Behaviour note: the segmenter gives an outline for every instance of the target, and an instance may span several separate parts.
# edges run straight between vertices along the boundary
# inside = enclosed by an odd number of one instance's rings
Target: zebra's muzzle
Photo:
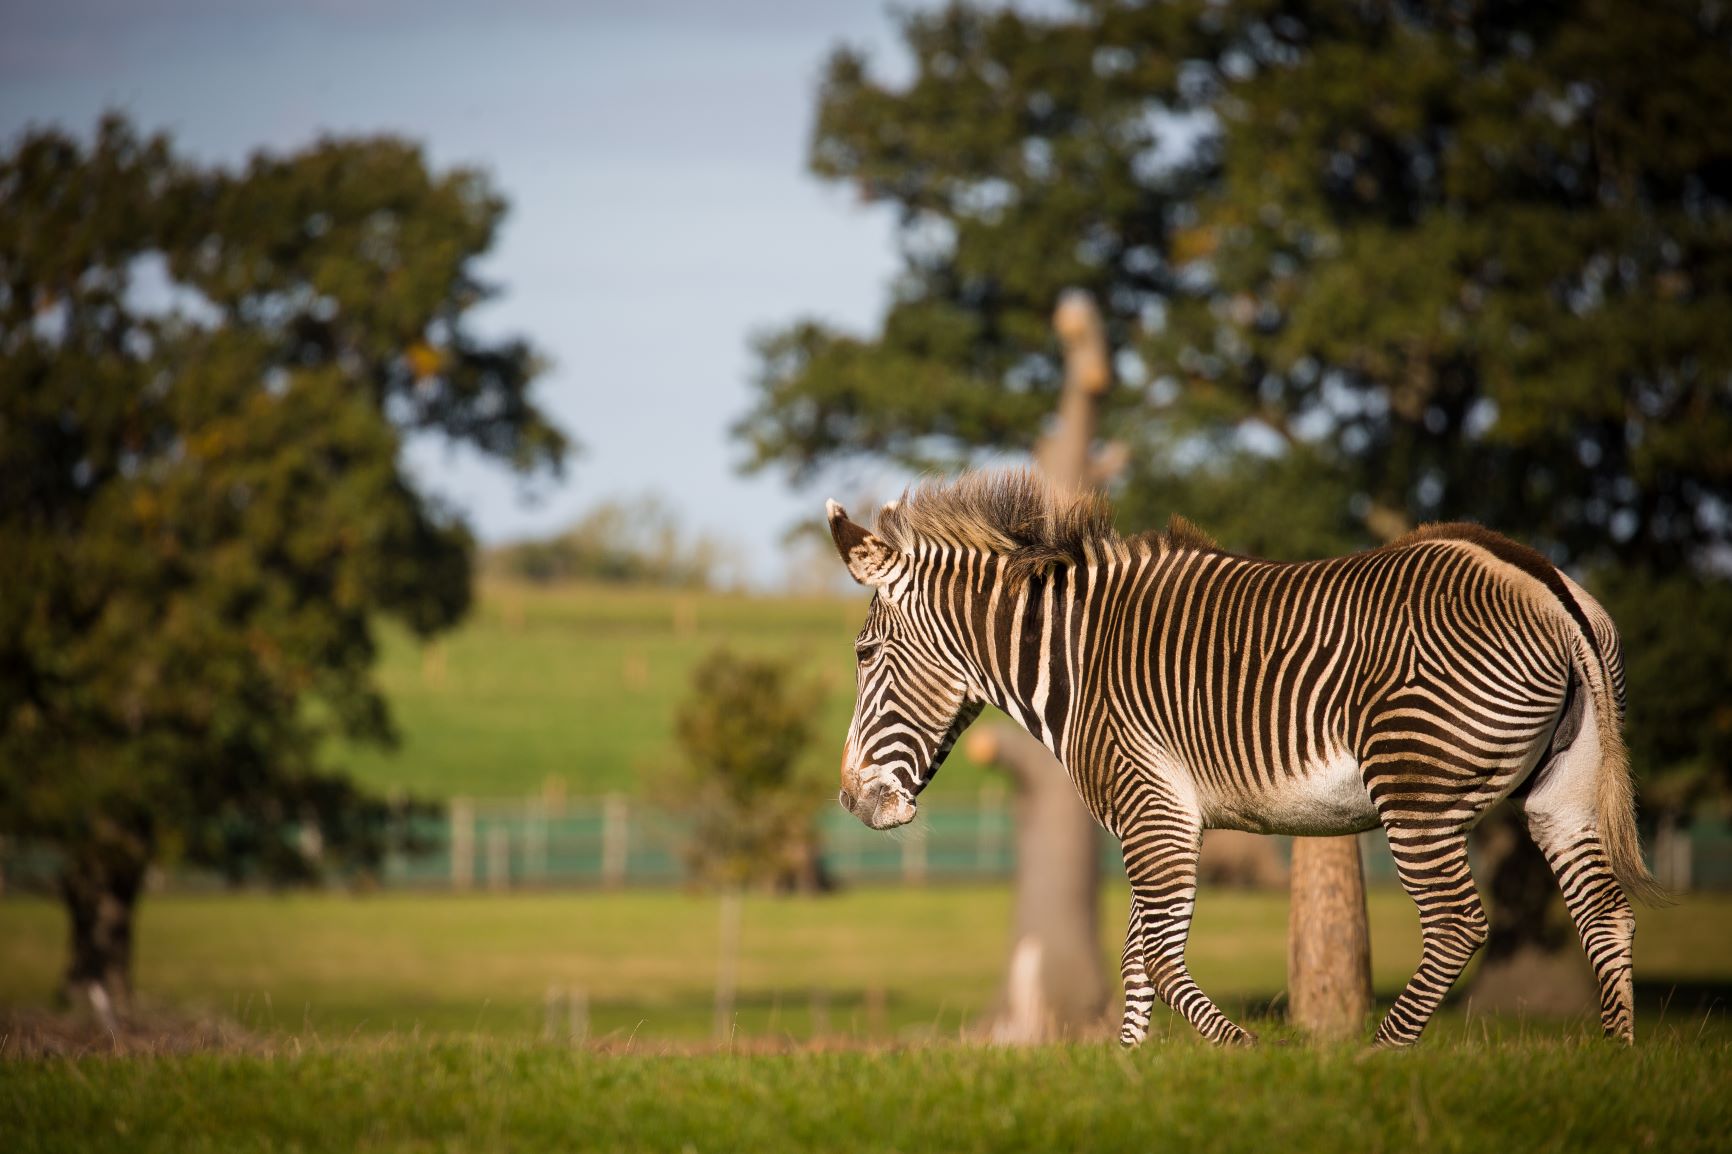
[[[913,800],[898,791],[879,784],[871,787],[857,797],[846,789],[840,791],[838,800],[842,807],[855,816],[865,825],[875,830],[884,830],[907,824],[916,816],[916,806]]]

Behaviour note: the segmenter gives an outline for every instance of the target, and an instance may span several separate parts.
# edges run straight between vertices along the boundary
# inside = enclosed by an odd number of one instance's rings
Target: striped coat
[[[1419,969],[1377,1031],[1382,1044],[1411,1043],[1486,935],[1485,917],[1467,867],[1466,834],[1493,803],[1514,797],[1557,874],[1601,982],[1603,1026],[1616,1038],[1631,1038],[1630,944],[1634,921],[1623,889],[1654,893],[1637,851],[1628,768],[1621,739],[1622,675],[1615,630],[1601,607],[1539,554],[1473,525],[1431,526],[1381,549],[1336,559],[1290,565],[1223,553],[1182,521],[1163,534],[1119,538],[1101,501],[1057,494],[1028,473],[996,473],[918,490],[886,508],[870,533],[832,503],[828,517],[838,549],[854,576],[877,591],[858,642],[859,696],[844,750],[842,804],[878,829],[902,823],[962,729],[987,703],[1001,709],[1054,751],[1095,816],[1122,841],[1134,898],[1124,954],[1126,1043],[1141,1041],[1157,995],[1214,1040],[1249,1040],[1194,984],[1183,962],[1203,828],[1329,836],[1384,826],[1401,880],[1420,908],[1424,946]]]

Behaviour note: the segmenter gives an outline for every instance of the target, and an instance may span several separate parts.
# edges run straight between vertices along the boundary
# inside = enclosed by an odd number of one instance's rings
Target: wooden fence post
[[[902,844],[902,875],[904,883],[917,886],[925,883],[927,871],[926,835],[929,827],[923,824],[917,828],[910,828],[905,834]]]
[[[536,884],[546,883],[548,871],[548,827],[549,821],[545,802],[539,798],[531,798],[526,806],[526,821],[524,855],[524,871],[526,880]]]
[[[980,789],[977,816],[976,867],[981,876],[995,876],[999,871],[1004,838],[1003,818],[1005,803],[1005,791],[1002,785],[995,781]]]
[[[571,986],[567,991],[568,1023],[568,1034],[571,1045],[582,1045],[587,1039],[589,1028],[589,1001],[586,988],[579,986]]]
[[[503,825],[495,825],[489,829],[487,840],[487,860],[488,886],[489,890],[502,891],[508,889],[510,884],[509,841],[509,833]]]
[[[738,887],[730,887],[723,892],[720,899],[717,974],[715,1000],[714,1037],[719,1044],[731,1040],[736,997],[737,969],[740,936],[742,898]]]
[[[454,890],[463,891],[470,889],[474,881],[474,847],[475,819],[473,802],[469,798],[460,797],[452,799],[449,809],[450,838],[449,845],[451,883]]]
[[[557,1040],[558,1036],[562,992],[557,985],[548,985],[544,995],[544,1010],[543,1039],[550,1042]]]
[[[602,879],[604,885],[613,888],[622,885],[626,879],[628,860],[628,826],[629,814],[625,797],[618,793],[609,793],[603,798]]]

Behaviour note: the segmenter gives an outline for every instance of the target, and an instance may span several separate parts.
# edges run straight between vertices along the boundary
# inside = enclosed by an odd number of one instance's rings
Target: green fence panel
[[[553,805],[540,800],[455,802],[446,816],[417,817],[404,832],[422,852],[389,854],[377,880],[386,887],[478,890],[532,887],[670,886],[685,881],[684,853],[687,825],[681,818],[617,798],[610,801],[583,799]],[[831,875],[844,884],[909,883],[1007,879],[1014,873],[1016,853],[1013,818],[1001,795],[985,794],[978,806],[928,804],[912,825],[890,832],[871,831],[835,806],[827,806],[815,816],[825,863]],[[1699,822],[1682,832],[1681,862],[1670,858],[1691,890],[1732,892],[1732,827],[1723,822]],[[52,891],[59,859],[51,847],[12,840],[0,842],[0,892]],[[1381,830],[1360,836],[1368,885],[1395,886],[1397,877]],[[225,884],[219,876],[172,865],[158,873],[158,884],[184,889],[211,889]],[[1109,879],[1123,877],[1123,861],[1116,841],[1103,833],[1099,839],[1102,874]],[[1279,854],[1290,861],[1291,839],[1276,838]]]

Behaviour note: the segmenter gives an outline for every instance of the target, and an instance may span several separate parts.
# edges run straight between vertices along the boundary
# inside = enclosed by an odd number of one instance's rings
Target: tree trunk
[[[984,726],[969,735],[968,753],[975,761],[1000,767],[1011,778],[1016,847],[1014,882],[1015,904],[1007,974],[994,1010],[981,1025],[981,1034],[1000,1044],[1030,1044],[1097,1033],[1104,1023],[1109,992],[1102,961],[1099,931],[1099,826],[1078,797],[1068,776],[1043,745],[1016,726]]]
[[[76,851],[60,875],[60,888],[70,919],[70,958],[59,996],[70,1007],[89,1007],[103,1025],[111,1030],[131,1009],[134,912],[147,870],[148,856],[137,846],[108,842]]]
[[[1099,828],[1058,761],[1037,741],[1015,727],[997,726],[977,731],[975,761],[1002,766],[1013,781],[1016,852],[1013,927],[1007,970],[995,1010],[983,1025],[983,1033],[998,1042],[1028,1044],[1097,1031],[1101,1027],[1109,988],[1101,955],[1098,903],[1100,881]],[[1035,449],[1036,463],[1056,488],[1076,492],[1106,481],[1101,462],[1092,455],[1101,398],[1111,386],[1110,354],[1098,309],[1087,292],[1070,291],[1059,302],[1052,322],[1064,349],[1066,379],[1055,424]]]
[[[1332,838],[1295,838],[1290,881],[1289,963],[1289,1020],[1319,1039],[1345,1039],[1362,1028],[1372,1008],[1369,932],[1362,863],[1356,834]],[[1367,526],[1387,542],[1410,528],[1404,513],[1376,504],[1366,518]]]
[[[793,830],[785,846],[782,862],[774,880],[774,888],[777,892],[813,895],[831,892],[836,886],[824,860],[817,830],[806,822]]]
[[[1360,1034],[1373,1007],[1363,871],[1357,836],[1293,839],[1289,939],[1289,1021],[1320,1040],[1345,1040]]]
[[[1522,827],[1519,815],[1509,806],[1500,806],[1486,817],[1475,830],[1476,874],[1485,881],[1490,932],[1469,989],[1472,1007],[1490,1012],[1558,1016],[1595,1012],[1598,1002],[1597,985],[1577,939],[1554,876],[1546,860]]]

